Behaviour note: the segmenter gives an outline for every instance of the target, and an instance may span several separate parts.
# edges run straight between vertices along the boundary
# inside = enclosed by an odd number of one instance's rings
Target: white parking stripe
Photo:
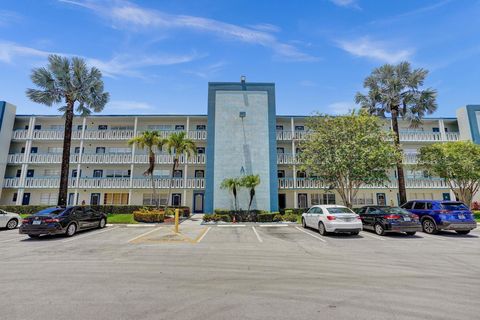
[[[246,225],[242,224],[238,224],[240,225],[217,225],[217,227],[246,227]]]
[[[259,227],[288,227],[288,225],[284,224],[279,224],[275,225],[259,225]]]
[[[252,227],[253,230],[259,242],[262,243],[263,241],[263,240],[258,233],[255,228],[256,227]]]
[[[92,233],[88,233],[80,236],[76,236],[66,240],[61,241],[64,243],[74,241],[80,239],[82,239],[88,237],[97,235],[103,233],[115,230],[116,229],[120,227],[118,226],[112,228],[108,228],[104,230],[98,232]]]
[[[327,241],[318,236],[314,235],[315,234],[311,234],[311,233],[301,229],[302,228],[296,227],[295,228],[302,232],[319,240],[326,243]]]
[[[0,241],[0,243],[5,243],[15,241],[17,240],[18,241],[26,239],[23,237],[18,237],[16,238],[5,240]]]
[[[208,227],[205,233],[203,233],[201,237],[196,241],[197,243],[201,242],[208,232],[210,231],[211,227]]]
[[[438,236],[430,235],[425,233],[421,233],[420,236],[424,238],[427,238],[443,241],[447,240],[441,237],[442,236]]]
[[[161,227],[157,227],[159,228],[156,228],[147,232],[141,234],[127,241],[127,242],[131,242],[140,238],[154,232],[159,230],[163,228]]]
[[[387,239],[371,234],[367,232],[362,232],[361,234],[375,239],[384,241]]]

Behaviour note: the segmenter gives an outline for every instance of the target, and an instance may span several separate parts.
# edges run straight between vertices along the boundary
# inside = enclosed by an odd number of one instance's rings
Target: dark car
[[[63,234],[70,237],[74,235],[77,231],[94,228],[103,228],[106,226],[107,216],[103,213],[97,211],[89,207],[81,206],[71,206],[67,207],[55,207],[45,209],[23,219],[22,224],[19,230],[19,234],[28,234],[28,236],[33,238],[42,235],[46,235]]]
[[[416,231],[421,231],[422,227],[418,216],[407,211],[399,207],[381,206],[366,206],[357,210],[357,212],[361,217],[364,229],[368,229],[373,231],[379,235],[383,235],[388,232],[404,232],[408,235],[415,235]]]
[[[476,228],[477,224],[472,213],[464,203],[456,201],[426,200],[413,200],[415,201],[410,201],[401,206],[403,208],[419,216],[422,223],[423,231],[429,234],[437,233],[440,230],[453,230],[460,234],[468,234],[471,230]]]

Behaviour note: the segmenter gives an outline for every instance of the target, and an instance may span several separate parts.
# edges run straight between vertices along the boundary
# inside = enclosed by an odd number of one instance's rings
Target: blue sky
[[[1,0],[0,9],[0,98],[18,106],[17,113],[57,113],[56,109],[30,102],[25,96],[25,89],[32,86],[29,78],[31,67],[44,65],[49,53],[81,56],[103,71],[106,88],[112,96],[103,114],[122,113],[205,114],[207,109],[207,82],[212,81],[238,81],[241,74],[247,76],[247,82],[276,82],[277,114],[309,114],[315,111],[336,114],[345,112],[354,106],[353,99],[356,92],[362,90],[363,79],[377,66],[407,60],[415,66],[431,70],[425,85],[438,90],[438,110],[434,116],[455,116],[455,110],[464,104],[480,104],[480,1],[466,0],[318,0],[302,1],[254,0],[232,1],[207,0],[149,1],[30,0],[14,1]]]

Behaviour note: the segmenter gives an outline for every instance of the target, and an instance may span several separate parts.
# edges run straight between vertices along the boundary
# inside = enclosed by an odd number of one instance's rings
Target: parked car
[[[403,208],[419,216],[422,224],[423,231],[429,234],[437,233],[440,230],[453,230],[460,234],[468,234],[471,230],[476,228],[477,224],[472,213],[464,203],[455,201],[423,200],[417,200],[413,201],[410,201],[401,206]]]
[[[4,211],[5,210],[0,210],[0,228],[6,228],[10,230],[17,228],[17,226],[21,223],[22,219],[20,215],[16,213]]]
[[[362,217],[363,229],[373,230],[378,235],[382,236],[389,232],[404,232],[408,235],[412,236],[416,234],[417,231],[422,231],[422,226],[417,215],[411,213],[406,210],[399,207],[381,206],[365,206],[355,211]]]
[[[302,224],[304,228],[308,227],[317,229],[321,235],[326,235],[331,232],[336,233],[349,233],[354,235],[358,235],[362,228],[362,223],[359,216],[350,209],[346,207],[338,205],[316,205],[311,207],[308,211],[302,214]]]
[[[24,219],[19,230],[19,234],[26,234],[30,237],[34,238],[43,235],[63,234],[70,237],[74,235],[77,231],[94,228],[104,228],[106,225],[107,219],[106,215],[95,210],[90,207],[80,206],[71,206],[67,207],[55,207],[42,210]]]

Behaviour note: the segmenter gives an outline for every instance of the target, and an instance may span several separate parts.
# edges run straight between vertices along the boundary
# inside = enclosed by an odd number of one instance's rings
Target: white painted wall
[[[462,107],[458,109],[457,109],[456,113],[457,117],[457,121],[460,134],[460,139],[463,140],[472,140],[471,130],[468,118],[467,111],[466,107]]]
[[[0,134],[0,150],[3,150],[0,153],[0,198],[1,196],[6,167],[7,165],[8,150],[10,149],[10,144],[14,122],[15,122],[16,106],[6,103],[3,118],[1,125]]]

